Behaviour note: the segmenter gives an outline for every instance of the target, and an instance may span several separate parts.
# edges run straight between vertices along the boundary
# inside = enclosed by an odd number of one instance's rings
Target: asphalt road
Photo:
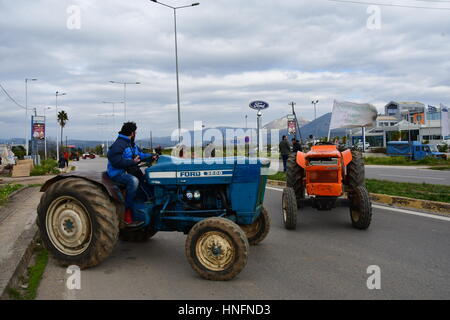
[[[426,169],[426,167],[391,166],[371,165],[366,165],[365,170],[366,178],[399,182],[422,183],[435,184],[450,185],[450,170],[444,171]],[[276,170],[283,171],[283,166],[276,160],[272,160],[272,167]]]
[[[265,204],[272,218],[272,228],[268,237],[262,244],[251,248],[247,266],[237,278],[229,282],[212,282],[201,279],[190,267],[184,255],[185,235],[177,233],[159,233],[148,242],[138,244],[119,242],[112,256],[99,266],[81,272],[81,290],[67,290],[65,284],[68,274],[51,259],[47,267],[39,290],[38,299],[229,299],[446,299],[450,299],[450,218],[422,215],[410,211],[399,212],[389,209],[375,207],[372,226],[366,231],[355,230],[351,227],[348,209],[342,208],[329,212],[318,212],[308,208],[299,213],[299,225],[297,231],[288,231],[283,228],[281,216],[281,191],[271,188],[266,193]],[[366,284],[368,276],[367,267],[377,265],[381,270],[381,290],[369,290]],[[88,167],[100,166],[101,161],[92,160]]]
[[[450,171],[439,171],[412,167],[398,166],[365,166],[366,174],[366,178],[403,182],[419,183],[426,182],[424,183],[435,184],[450,185]],[[99,171],[106,171],[106,159],[103,158],[82,160],[79,162],[74,162],[80,171],[92,170]],[[276,161],[272,161],[272,167],[275,171],[279,169],[279,163]]]

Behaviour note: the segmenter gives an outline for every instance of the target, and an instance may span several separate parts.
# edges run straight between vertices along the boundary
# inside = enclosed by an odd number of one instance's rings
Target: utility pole
[[[296,124],[296,126],[299,136],[301,145],[303,143],[301,134],[298,120],[296,115],[295,108],[296,103],[292,101],[288,104],[290,105],[292,109],[292,113],[294,116]],[[295,138],[297,138],[297,134],[296,133]]]

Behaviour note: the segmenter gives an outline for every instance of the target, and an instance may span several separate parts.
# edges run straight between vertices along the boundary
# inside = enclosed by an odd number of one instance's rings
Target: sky
[[[309,120],[314,118],[313,99],[318,99],[318,116],[332,111],[333,100],[373,103],[380,112],[388,101],[419,101],[428,105],[450,104],[450,9],[450,3],[440,1],[372,0],[372,3],[442,8],[434,9],[395,7],[322,0],[240,0],[201,0],[199,5],[177,10],[182,127],[192,129],[195,121],[203,121],[206,127],[228,126],[241,127],[245,126],[245,115],[249,116],[249,126],[256,126],[256,112],[247,107],[252,100],[265,100],[271,105],[262,117],[265,123],[284,116],[290,112],[289,102],[295,101],[297,114]],[[113,117],[113,107],[101,101],[123,101],[123,87],[108,81],[142,82],[127,88],[127,118],[137,122],[141,136],[167,136],[177,127],[177,108],[173,11],[154,2],[142,0],[125,1],[121,0],[0,0],[0,83],[19,104],[25,105],[25,78],[38,78],[28,84],[28,106],[36,109],[39,115],[47,114],[48,136],[56,136],[55,91],[68,93],[58,98],[59,109],[67,112],[70,118],[64,133],[71,139],[99,140],[115,134],[124,119],[123,105],[118,103]],[[26,128],[30,127],[24,111],[0,91],[0,138],[24,137]],[[168,5],[181,6],[193,3],[186,0],[165,0]]]

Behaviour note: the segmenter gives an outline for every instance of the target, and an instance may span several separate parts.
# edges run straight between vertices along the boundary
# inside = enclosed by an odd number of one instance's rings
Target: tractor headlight
[[[193,196],[195,200],[199,200],[201,199],[201,195],[200,191],[195,191],[193,195]]]
[[[186,197],[188,200],[192,200],[194,197],[193,193],[189,191],[187,192],[186,193]]]

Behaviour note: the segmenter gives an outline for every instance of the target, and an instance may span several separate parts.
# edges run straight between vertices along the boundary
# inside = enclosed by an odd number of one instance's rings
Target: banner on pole
[[[287,120],[288,130],[288,134],[291,135],[296,135],[296,120],[294,115],[288,115]]]
[[[378,112],[375,106],[368,104],[361,104],[349,102],[339,102],[335,100],[334,103],[332,116],[330,124],[330,130],[341,128],[372,127],[378,116]]]
[[[449,108],[440,103],[441,109],[441,121],[442,135],[443,139],[447,139],[450,135],[450,122],[448,109]]]
[[[45,119],[44,117],[34,116],[32,118],[32,135],[33,139],[38,140],[44,140],[45,138]]]

